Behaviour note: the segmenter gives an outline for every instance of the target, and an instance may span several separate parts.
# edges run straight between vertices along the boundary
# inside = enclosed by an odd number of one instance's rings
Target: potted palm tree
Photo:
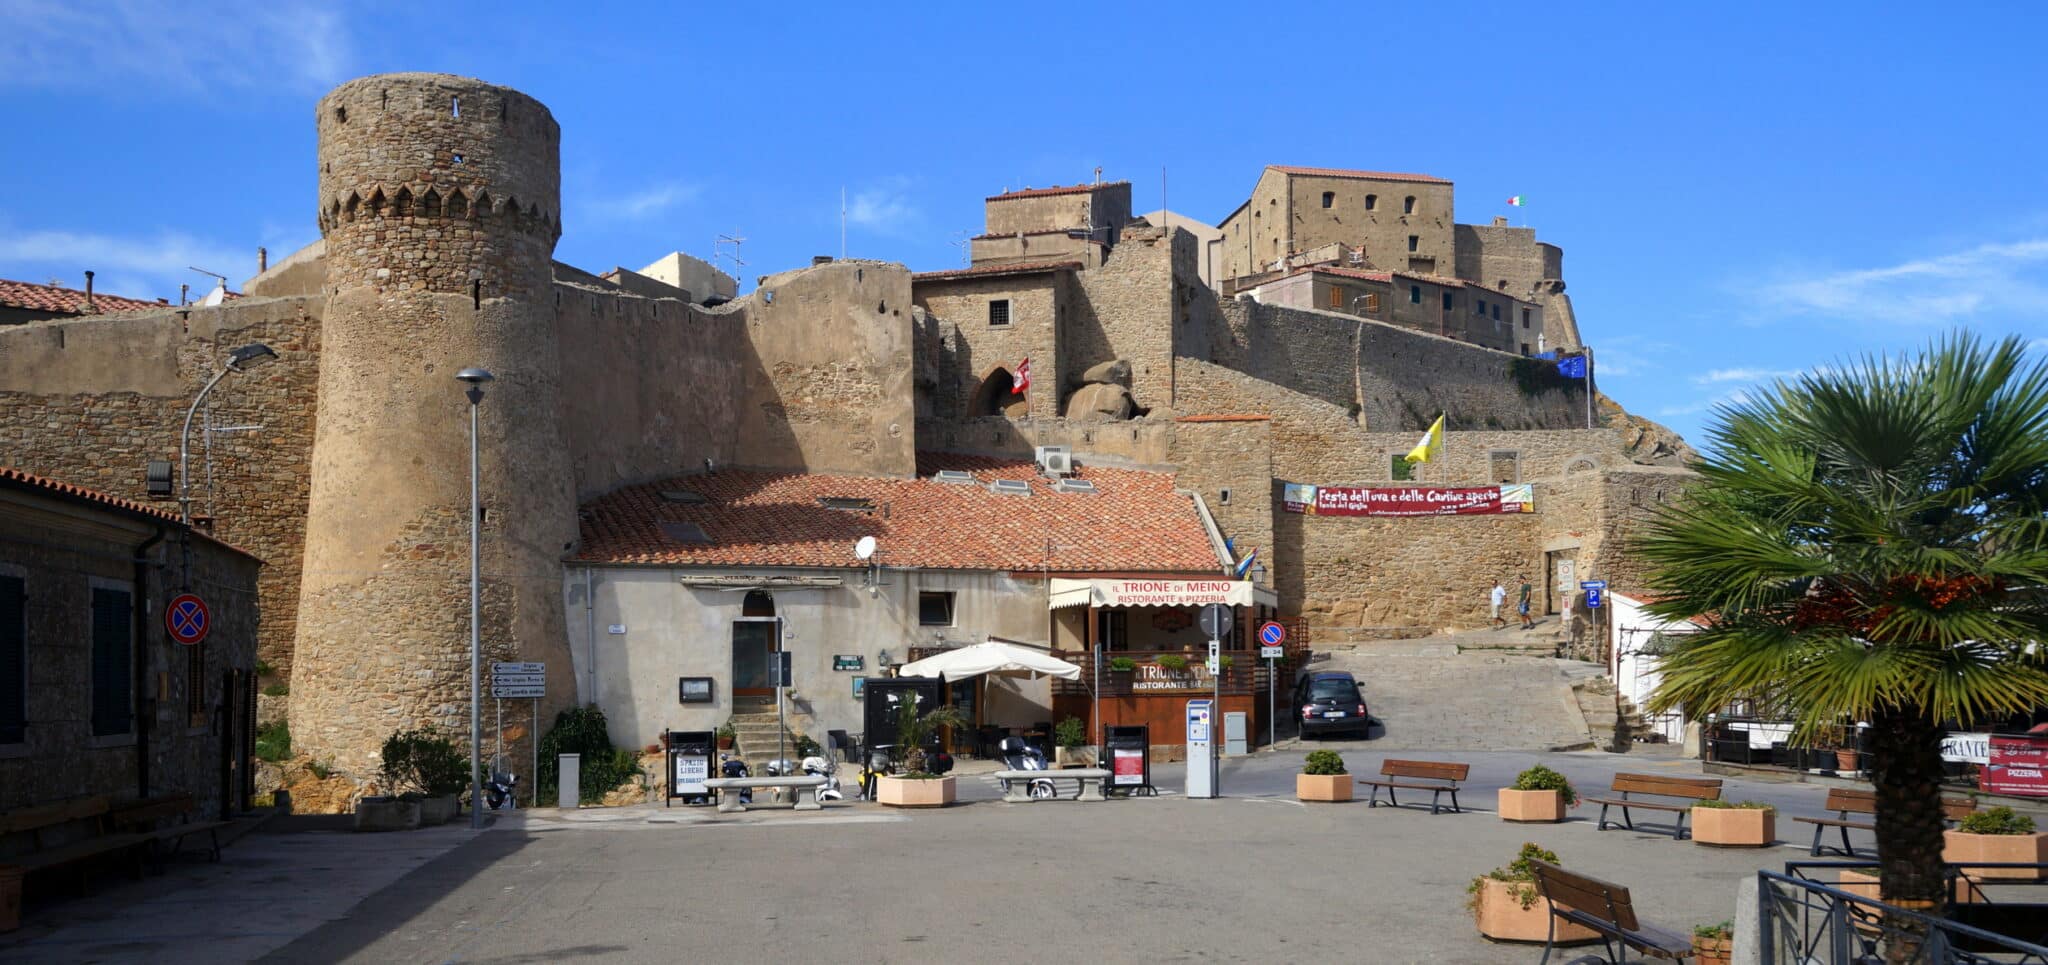
[[[2037,880],[2041,877],[2038,869],[2020,868],[1969,867],[1965,862],[1984,862],[2018,864],[2048,864],[2048,833],[2037,832],[2032,818],[2018,814],[2006,806],[1997,806],[1965,816],[1957,829],[1945,831],[1944,862],[1960,865],[1964,873],[1980,879]]]
[[[1730,965],[1733,952],[1733,923],[1730,919],[1716,924],[1696,926],[1693,932],[1692,949],[1695,962],[1699,965]]]
[[[1659,510],[1629,543],[1628,552],[1643,563],[1650,615],[1669,620],[1712,617],[1661,660],[1662,682],[1649,703],[1652,713],[1680,711],[1696,716],[1738,700],[1768,698],[1796,715],[1801,741],[1843,718],[1863,722],[1861,749],[1873,763],[1876,843],[1885,901],[1918,909],[1939,909],[1944,899],[1941,722],[1997,718],[2048,703],[2048,670],[2026,646],[2048,632],[2048,609],[2033,588],[2048,584],[2048,555],[2039,550],[2043,500],[2039,480],[2048,477],[2048,372],[2016,336],[1993,343],[1956,333],[1908,356],[1851,361],[1757,390],[1717,412],[1696,485]]]
[[[1512,785],[1498,792],[1498,812],[1502,820],[1527,823],[1553,823],[1562,821],[1566,807],[1576,807],[1579,800],[1575,790],[1563,774],[1542,764],[1521,771]]]
[[[881,804],[899,807],[942,807],[952,804],[956,797],[954,778],[928,773],[926,747],[941,728],[965,726],[967,720],[955,707],[943,706],[919,713],[915,700],[904,699],[896,712],[897,746],[907,748],[900,773],[877,777],[876,798]]]
[[[1544,942],[1551,937],[1551,910],[1537,892],[1531,859],[1560,865],[1556,854],[1532,842],[1524,844],[1514,862],[1475,878],[1468,887],[1468,907],[1482,936],[1495,941],[1524,942]],[[1583,926],[1560,920],[1556,924],[1556,945],[1579,944],[1597,939],[1598,934]]]
[[[1352,800],[1354,783],[1340,754],[1332,750],[1323,749],[1310,752],[1306,757],[1303,769],[1297,777],[1297,796],[1300,801],[1331,802],[1346,802]]]
[[[1696,844],[1726,847],[1765,847],[1775,842],[1775,807],[1762,802],[1746,801],[1701,800],[1690,808],[1690,818],[1693,828],[1692,836]]]

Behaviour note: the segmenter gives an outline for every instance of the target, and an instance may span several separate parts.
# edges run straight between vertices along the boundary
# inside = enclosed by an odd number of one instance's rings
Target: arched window
[[[1410,214],[1414,213],[1416,205],[1416,198],[1413,196],[1409,196],[1404,199],[1404,214]]]
[[[1322,207],[1328,209],[1333,207],[1335,195],[1333,191],[1327,191],[1322,193]]]
[[[1368,194],[1365,199],[1365,209],[1371,211],[1376,209],[1377,195]]]
[[[743,599],[742,608],[742,616],[749,617],[772,617],[776,615],[772,596],[765,591],[755,590],[747,593]]]

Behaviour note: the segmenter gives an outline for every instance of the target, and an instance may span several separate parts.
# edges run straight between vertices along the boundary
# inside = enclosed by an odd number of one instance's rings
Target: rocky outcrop
[[[1684,466],[1697,461],[1700,456],[1681,436],[1663,425],[1628,412],[1610,398],[1602,395],[1597,398],[1606,424],[1617,432],[1626,453],[1634,464],[1657,466]]]
[[[1069,396],[1065,407],[1067,418],[1077,422],[1104,422],[1129,420],[1137,414],[1137,406],[1129,388],[1132,370],[1128,360],[1118,359],[1096,364],[1082,373],[1081,380],[1084,384]]]

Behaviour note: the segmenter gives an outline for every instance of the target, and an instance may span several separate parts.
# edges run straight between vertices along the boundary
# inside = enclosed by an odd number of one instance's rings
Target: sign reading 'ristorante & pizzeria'
[[[1347,487],[1288,484],[1283,487],[1283,508],[1288,512],[1326,516],[1423,516],[1509,514],[1534,512],[1531,484],[1520,484],[1485,487]]]

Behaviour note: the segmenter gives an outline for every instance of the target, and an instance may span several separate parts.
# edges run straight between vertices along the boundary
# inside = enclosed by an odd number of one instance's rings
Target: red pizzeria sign
[[[1990,737],[1988,763],[1982,767],[1979,778],[1979,788],[1985,792],[2023,796],[2048,796],[2048,735],[1994,735]]]
[[[1282,503],[1288,511],[1324,516],[1425,516],[1506,514],[1533,512],[1533,502],[1528,484],[1484,487],[1436,487],[1420,486],[1375,488],[1289,485]]]

